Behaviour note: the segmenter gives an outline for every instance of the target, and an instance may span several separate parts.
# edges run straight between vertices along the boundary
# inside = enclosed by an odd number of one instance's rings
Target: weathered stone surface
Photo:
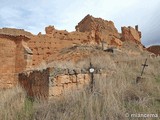
[[[81,71],[82,74],[85,74],[89,72],[88,69],[82,68]]]
[[[71,83],[77,83],[77,76],[75,75],[71,75],[69,76],[71,81],[73,82]]]
[[[80,89],[85,85],[89,84],[90,79],[90,75],[88,74],[82,74],[72,75],[68,74],[68,75],[63,74],[59,74],[59,75],[55,77],[56,76],[50,76],[50,72],[53,72],[54,68],[53,69],[49,68],[51,69],[40,70],[42,71],[37,70],[31,71],[27,71],[23,73],[19,74],[19,81],[22,86],[26,89],[27,93],[30,97],[38,97],[47,98],[53,96],[58,96],[64,93],[64,92],[68,92],[72,90],[79,89]]]
[[[81,84],[84,84],[85,78],[85,74],[78,74],[77,77],[77,82]]]
[[[61,86],[56,86],[54,87],[50,87],[49,90],[49,96],[56,96],[61,95],[63,91],[63,87]]]
[[[26,49],[28,50],[24,45],[26,42],[21,39],[16,37],[17,36],[4,35],[0,35],[0,67],[1,65],[0,74],[0,88],[7,88],[15,85],[15,82],[16,84],[18,80],[16,76],[17,76],[18,73],[31,67],[32,57],[31,59],[30,53],[27,52]],[[8,81],[10,82],[7,82]]]
[[[75,74],[75,70],[71,69],[70,68],[68,72],[70,75],[74,75]]]
[[[33,35],[30,33],[23,30],[13,29],[6,28],[0,29],[0,63],[1,67],[0,72],[0,88],[7,88],[16,84],[18,80],[17,78],[17,74],[22,72],[28,70],[36,68],[44,69],[47,67],[51,67],[41,63],[45,62],[47,64],[53,61],[77,61],[81,59],[86,58],[92,54],[85,49],[91,48],[84,47],[87,46],[100,46],[103,41],[107,45],[103,49],[107,48],[111,46],[117,47],[121,47],[123,43],[122,41],[131,40],[140,43],[141,34],[138,30],[138,26],[136,26],[136,29],[130,27],[126,28],[127,27],[122,27],[122,34],[119,34],[112,21],[104,20],[100,18],[95,18],[88,14],[76,27],[76,31],[70,32],[65,31],[67,30],[56,30],[53,26],[49,26],[45,28],[46,34],[39,33],[38,35]],[[87,83],[90,79],[88,72],[88,68],[66,68],[51,68],[49,72],[49,82],[48,86],[54,87],[55,86],[69,86],[73,84],[80,84]],[[34,90],[38,92],[39,91],[41,92],[39,85],[36,84]],[[25,85],[30,87],[28,81],[24,79]],[[86,45],[80,48],[76,49],[77,48],[72,46],[81,46]],[[35,74],[35,77],[32,79],[37,79]],[[100,74],[97,72],[96,70],[96,74]],[[94,52],[95,49],[92,48]],[[27,76],[25,79],[28,79]]]
[[[122,36],[121,40],[124,41],[132,41],[136,42],[141,43],[141,32],[140,32],[133,28],[129,26],[130,27],[123,27],[121,28],[122,32]]]
[[[85,84],[89,84],[91,78],[89,74],[84,74],[84,82]]]
[[[0,34],[14,36],[25,36],[31,38],[29,37],[33,36],[31,33],[26,31],[22,29],[8,28],[4,28],[0,29]]]
[[[47,70],[38,71],[38,70],[28,72],[20,73],[19,76],[19,82],[22,87],[27,91],[28,96],[33,97],[37,97],[44,98],[48,99],[49,95],[49,69],[45,69]]]
[[[110,41],[113,37],[118,38],[119,38],[119,34],[116,28],[115,27],[113,22],[111,21],[104,20],[100,18],[94,18],[93,16],[89,15],[87,15],[81,22],[80,21],[76,27],[77,28],[78,28],[80,32],[90,32],[90,33],[93,38],[95,37],[95,41],[98,43],[100,43],[102,40],[108,42],[106,43],[110,43]]]
[[[61,84],[71,83],[72,82],[69,77],[69,75],[61,75],[57,77],[57,81],[60,81]]]
[[[54,77],[49,77],[49,87],[53,87],[58,85],[58,81],[57,81],[56,77],[52,76]]]
[[[128,32],[124,32],[126,31],[123,32],[127,34],[122,34],[120,35],[115,27],[113,22],[111,21],[104,20],[100,18],[95,18],[89,15],[87,15],[76,27],[77,31],[72,32],[68,32],[65,30],[56,30],[53,26],[49,26],[45,28],[46,32],[46,34],[42,35],[38,35],[33,37],[28,41],[28,45],[29,47],[33,52],[33,59],[32,66],[36,67],[37,66],[44,60],[48,62],[54,61],[57,60],[69,60],[71,59],[76,61],[78,59],[82,58],[82,54],[78,55],[79,54],[69,56],[67,54],[63,56],[60,51],[67,48],[77,45],[83,45],[81,44],[90,45],[96,45],[101,44],[102,41],[106,43],[107,47],[110,46],[121,47],[123,42],[121,40],[125,41],[125,40],[129,39],[138,41],[139,39],[140,41],[140,32],[135,30],[129,29]],[[137,37],[138,35],[139,33],[139,37]],[[122,35],[122,40],[121,38]]]
[[[115,46],[118,47],[116,46],[121,47],[123,43],[120,39],[116,38],[112,38],[111,43],[112,46]]]
[[[76,74],[81,74],[81,69],[79,68],[80,69],[75,69]]]
[[[45,30],[46,34],[50,34],[54,33],[55,28],[53,27],[55,26],[49,26],[45,28]]]

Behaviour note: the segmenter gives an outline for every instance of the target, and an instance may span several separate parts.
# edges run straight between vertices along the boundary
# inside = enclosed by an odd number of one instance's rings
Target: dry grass
[[[134,59],[130,61],[126,62],[119,63],[118,65],[114,66],[115,73],[111,76],[107,77],[102,75],[95,76],[96,83],[95,84],[95,88],[93,93],[89,92],[87,88],[81,91],[73,92],[69,95],[64,96],[63,99],[59,100],[58,101],[54,100],[50,103],[44,106],[42,105],[36,113],[35,118],[39,119],[43,118],[49,120],[53,119],[62,120],[127,120],[132,118],[125,117],[125,113],[133,114],[138,113],[160,114],[160,109],[159,111],[160,104],[159,100],[160,94],[160,83],[158,82],[160,78],[158,69],[159,70],[160,60],[159,58],[155,59],[149,59],[148,63],[149,67],[145,71],[143,79],[137,84],[135,82],[136,78],[140,73],[141,69],[141,65],[145,59],[139,58],[136,60]],[[105,64],[111,65],[114,63],[111,61]],[[134,120],[139,118],[133,118]],[[153,119],[152,117],[147,119]]]
[[[22,107],[23,107],[25,98],[26,95],[24,91],[20,86],[16,86],[15,88],[5,90],[1,90],[0,93],[0,111],[1,109],[0,114],[0,120],[6,120],[15,119],[15,116],[16,118],[18,112],[20,112]]]
[[[87,87],[80,91],[75,91],[69,94],[65,95],[60,99],[55,99],[50,102],[32,102],[27,99],[24,103],[21,108],[21,112],[18,112],[19,104],[13,104],[9,99],[10,97],[15,96],[15,93],[19,93],[17,89],[9,91],[1,92],[0,94],[2,101],[6,101],[1,104],[2,113],[1,111],[0,114],[2,116],[3,120],[8,119],[12,120],[16,119],[31,120],[33,119],[38,120],[133,120],[141,120],[144,118],[131,118],[125,117],[125,113],[133,114],[138,113],[160,114],[160,66],[160,58],[158,57],[154,59],[148,59],[148,66],[145,70],[143,77],[138,84],[136,81],[136,77],[140,75],[141,69],[141,65],[146,59],[141,57],[137,58],[132,58],[128,59],[127,57],[123,59],[118,63],[117,63],[107,55],[102,57],[94,57],[91,59],[93,64],[96,66],[102,67],[107,69],[110,71],[114,71],[114,74],[105,76],[103,75],[98,75],[94,76],[95,82],[94,92],[90,92],[89,88]],[[85,66],[85,60],[80,63],[76,64],[76,65],[80,64],[81,66]],[[2,104],[6,102],[7,105],[8,103],[8,107],[3,107]],[[15,101],[22,101],[19,99],[15,99]],[[149,118],[146,120],[153,120],[153,118]]]

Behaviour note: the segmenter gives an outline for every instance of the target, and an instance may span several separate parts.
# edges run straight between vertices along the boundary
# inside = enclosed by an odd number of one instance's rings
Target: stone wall
[[[131,27],[122,27],[122,34],[119,34],[118,31],[114,25],[115,24],[111,21],[104,20],[100,18],[95,18],[91,15],[87,15],[82,21],[80,21],[76,27],[76,31],[73,32],[69,32],[65,30],[58,30],[53,26],[49,26],[45,28],[46,34],[42,34],[40,33],[37,35],[30,37],[32,39],[28,41],[28,45],[29,47],[33,52],[33,60],[32,65],[33,67],[37,67],[39,65],[44,61],[48,61],[50,62],[58,59],[59,61],[61,58],[61,54],[58,53],[60,53],[62,49],[71,47],[77,45],[97,45],[97,46],[101,44],[101,42],[104,42],[108,45],[106,46],[121,47],[123,44],[122,40],[123,41],[129,40],[132,41],[140,43],[141,34],[142,33],[138,31],[138,27],[136,25],[136,29],[135,29]],[[64,60],[63,57],[62,60]]]
[[[18,37],[16,36],[6,35],[0,34],[0,66],[0,89],[3,88],[9,88],[15,86],[18,82],[17,75],[18,73],[23,71],[26,70],[27,61],[24,56],[25,55],[24,52],[25,49],[22,44],[23,38],[25,39],[25,37],[19,36]]]
[[[33,35],[31,33],[26,31],[23,29],[7,28],[4,28],[0,29],[0,34],[3,34],[13,36],[21,36],[19,35],[23,36],[30,37]]]
[[[78,44],[86,44],[95,43],[93,38],[91,36],[89,32],[84,33],[80,32],[68,32],[64,30],[57,30],[53,28],[52,30],[50,25],[49,29],[48,26],[46,29],[47,33],[43,35],[41,34],[38,35],[31,38],[32,39],[28,41],[28,45],[29,47],[33,52],[33,61],[32,65],[34,66],[38,66],[42,61],[52,61],[56,59],[59,54],[59,53],[62,49],[71,47]]]
[[[5,38],[0,38],[0,50],[1,48],[0,53],[0,88],[7,88],[12,87],[15,83],[16,85],[15,77],[14,72],[15,74],[15,68],[16,64],[15,66],[16,56],[16,42],[15,44],[14,40],[12,40]]]
[[[24,73],[20,73],[19,76],[19,82],[26,91],[28,95],[28,96],[33,97],[48,98],[49,94],[49,69],[45,69],[47,70],[38,71],[34,70],[36,71],[27,71]]]
[[[83,86],[89,84],[90,78],[90,76],[87,70],[85,69],[86,70],[82,69],[84,70],[78,69],[76,70],[72,69],[74,70],[68,69],[60,69],[50,68],[49,86],[49,95],[50,97],[54,96],[58,96],[63,94],[64,92],[68,92],[74,90],[83,88]]]
[[[59,96],[63,94],[64,92],[68,92],[74,90],[80,89],[89,84],[90,82],[90,75],[87,69],[81,69],[73,70],[69,69],[51,68],[47,68],[47,69],[39,71],[40,70],[31,71],[27,71],[19,74],[19,81],[21,85],[25,88],[27,92],[30,97],[40,97],[45,98],[47,99],[55,96]],[[95,76],[99,75],[100,73],[99,71],[95,71]]]
[[[119,39],[120,36],[119,35],[118,31],[115,27],[113,22],[111,21],[104,20],[100,18],[94,18],[93,16],[89,15],[87,15],[83,20],[82,18],[82,22],[81,20],[76,27],[76,29],[77,29],[81,32],[89,32],[93,31],[95,34],[95,40],[97,43],[101,43],[99,42],[104,41],[108,43],[108,44],[112,44],[110,43],[113,38],[115,38]]]
[[[135,29],[131,27],[122,27],[122,34],[119,34],[112,21],[104,20],[100,18],[95,18],[91,15],[87,15],[76,27],[76,31],[72,32],[69,32],[65,30],[58,30],[53,27],[55,26],[49,26],[45,28],[46,34],[42,34],[34,35],[22,29],[4,28],[0,29],[0,48],[1,46],[0,55],[0,63],[1,67],[0,72],[0,88],[4,87],[5,88],[12,86],[17,83],[17,74],[29,69],[33,69],[39,67],[43,62],[48,63],[53,61],[57,61],[62,62],[60,61],[68,60],[77,61],[90,55],[92,53],[80,50],[75,52],[74,49],[70,49],[71,52],[66,53],[68,48],[73,48],[73,46],[94,46],[98,47],[102,44],[102,47],[104,49],[111,47],[119,47],[123,46],[124,42],[128,40],[133,41],[140,43],[141,33],[138,29],[137,25]],[[22,44],[23,41],[27,42],[26,46]],[[84,77],[86,73],[77,73],[82,75]],[[72,79],[76,76],[73,75],[71,79]],[[104,41],[105,45],[102,43]],[[51,79],[53,79],[51,75]]]
[[[22,44],[22,40],[17,40],[15,41],[16,45],[16,52],[15,50],[16,57],[15,66],[16,64],[15,68],[15,72],[18,73],[22,72],[22,71],[26,70],[27,62],[27,58],[25,56],[25,49]]]

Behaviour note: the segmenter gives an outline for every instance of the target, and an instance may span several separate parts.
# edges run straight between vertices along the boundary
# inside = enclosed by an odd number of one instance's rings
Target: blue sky
[[[139,28],[142,32],[142,43],[147,46],[153,44],[160,44],[160,6],[160,0],[103,0],[14,0],[0,0],[0,28],[6,27],[19,28],[24,29],[33,33],[36,34],[39,32],[44,32],[44,27],[50,25],[54,25],[58,29],[65,29],[69,31],[73,31],[78,22],[88,14],[92,15],[95,17],[100,17],[107,20],[112,20],[115,24],[116,28],[121,32],[121,26],[132,26],[139,25]]]

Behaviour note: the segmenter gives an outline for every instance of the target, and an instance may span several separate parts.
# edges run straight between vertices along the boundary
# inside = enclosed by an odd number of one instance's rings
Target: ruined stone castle
[[[0,74],[0,89],[6,88],[10,88],[20,83],[27,87],[28,91],[31,91],[30,94],[34,94],[33,90],[34,91],[39,90],[39,94],[41,92],[47,96],[49,93],[49,81],[54,79],[52,73],[54,73],[52,68],[44,70],[46,72],[37,71],[33,71],[33,68],[35,68],[41,64],[44,60],[47,63],[57,60],[62,61],[67,60],[67,56],[66,58],[59,55],[59,52],[63,49],[71,47],[78,45],[83,45],[100,46],[103,42],[107,48],[112,47],[121,48],[124,41],[132,41],[137,44],[141,45],[141,33],[138,29],[138,25],[134,28],[130,26],[121,28],[122,32],[118,34],[118,30],[115,27],[113,22],[111,21],[104,20],[100,18],[95,18],[91,15],[87,15],[83,20],[79,22],[77,26],[75,27],[76,31],[70,32],[65,31],[67,30],[58,30],[53,27],[55,26],[49,26],[45,28],[46,34],[42,34],[34,35],[26,31],[19,29],[4,28],[0,29],[0,67],[1,65]],[[81,80],[85,83],[89,76],[87,72],[80,71],[76,76],[67,72],[62,72],[67,76],[61,76],[56,79],[57,83],[57,87],[51,87],[53,92],[55,88],[60,90],[55,94],[59,95],[64,87],[60,87],[60,83],[57,81],[63,81],[63,83],[72,83],[70,82],[76,83],[75,80]],[[35,82],[34,88],[28,84],[29,80],[33,80],[32,82],[36,80],[40,82]],[[76,61],[81,55],[73,56],[72,55],[72,59]],[[31,76],[27,77],[25,71],[32,71]],[[35,86],[47,85],[42,90],[41,87],[37,88]],[[33,73],[38,75],[41,77],[36,77]],[[46,94],[42,92],[47,91]]]

